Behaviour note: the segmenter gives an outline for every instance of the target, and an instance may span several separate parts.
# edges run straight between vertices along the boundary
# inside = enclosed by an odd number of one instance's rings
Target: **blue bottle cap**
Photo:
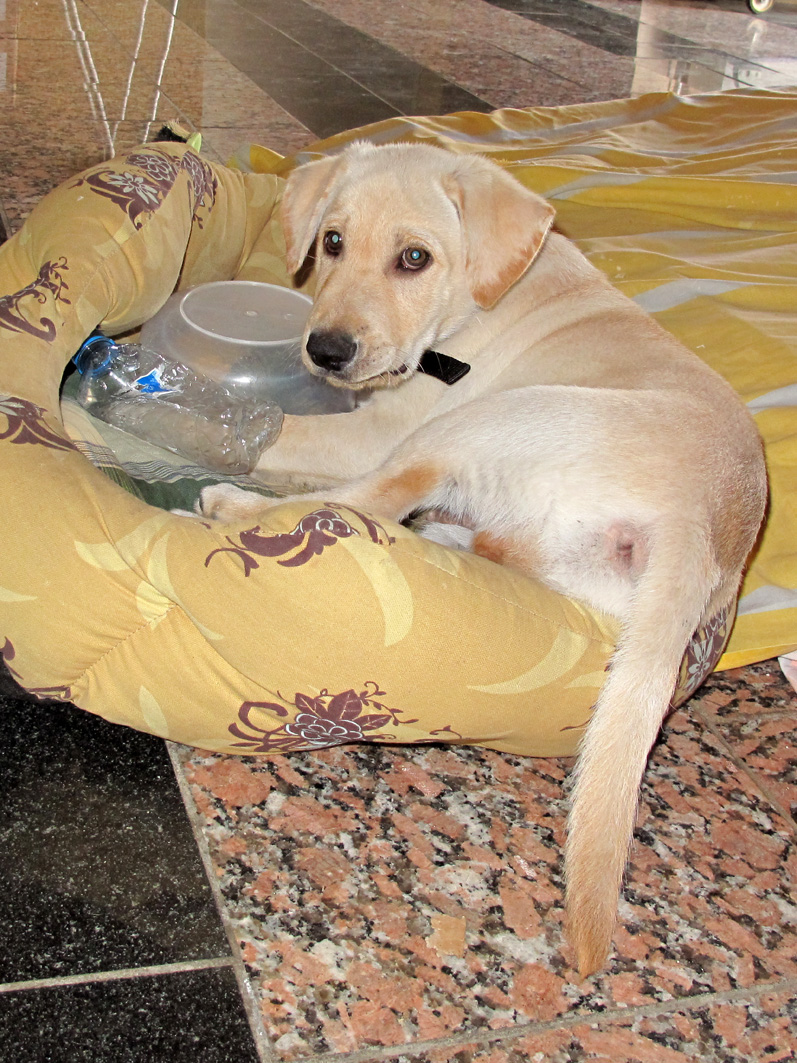
[[[114,341],[100,332],[96,330],[85,340],[72,360],[81,375],[85,372],[91,359],[98,353],[104,352],[105,356],[100,363],[91,366],[91,371],[96,373],[108,367],[111,363],[114,352],[117,346]]]

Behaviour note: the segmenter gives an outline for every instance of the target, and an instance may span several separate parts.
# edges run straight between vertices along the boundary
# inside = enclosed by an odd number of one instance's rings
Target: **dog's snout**
[[[332,372],[338,372],[347,366],[353,359],[357,350],[357,342],[349,334],[336,330],[315,330],[309,336],[306,343],[306,350],[312,362],[320,368]]]

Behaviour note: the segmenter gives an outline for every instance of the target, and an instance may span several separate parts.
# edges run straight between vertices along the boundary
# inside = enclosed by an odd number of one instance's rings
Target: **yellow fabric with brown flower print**
[[[64,427],[58,399],[63,369],[84,338],[98,325],[112,335],[134,330],[155,313],[175,288],[237,277],[287,284],[277,210],[284,171],[296,162],[266,155],[268,173],[214,166],[183,145],[151,143],[69,180],[39,204],[19,233],[0,249],[0,466],[3,472],[4,528],[0,567],[0,644],[6,664],[23,685],[41,696],[61,698],[120,723],[208,749],[261,755],[341,742],[465,742],[533,756],[573,753],[605,673],[616,630],[614,622],[482,558],[447,550],[393,524],[344,508],[292,503],[273,509],[259,525],[210,526],[149,506],[94,467]],[[797,219],[796,191],[781,175],[797,168],[795,146],[773,143],[795,97],[767,93],[684,101],[660,96],[585,107],[385,122],[318,147],[330,151],[357,135],[379,140],[423,137],[457,150],[488,152],[537,190],[554,196],[563,226],[628,293],[650,300],[662,321],[728,376],[747,399],[793,387],[795,313],[784,305],[785,253]],[[774,471],[772,517],[744,594],[774,585],[795,594],[792,407],[763,404],[761,414]],[[796,645],[793,606],[746,612],[731,638],[731,661],[753,660]],[[726,639],[729,618],[721,617],[696,637],[682,668],[681,699],[714,667]],[[737,158],[729,188],[710,167],[730,164],[734,128],[757,143],[753,170]],[[721,160],[712,144],[723,122],[726,153]],[[748,347],[724,342],[737,323]],[[687,119],[695,107],[704,117],[699,136]],[[695,232],[701,225],[714,235],[713,253]],[[675,298],[686,282],[696,294],[684,303]],[[252,170],[263,160],[254,148],[247,156]],[[690,240],[697,258],[677,257]]]

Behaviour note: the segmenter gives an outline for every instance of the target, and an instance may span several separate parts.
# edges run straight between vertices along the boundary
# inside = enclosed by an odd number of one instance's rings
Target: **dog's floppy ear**
[[[466,156],[446,181],[446,191],[457,207],[464,230],[466,246],[466,269],[472,297],[481,308],[490,308],[524,274],[542,245],[555,213],[550,204],[527,189],[498,166],[486,160]]]
[[[281,215],[287,250],[286,261],[289,272],[295,274],[302,264],[315,238],[321,219],[330,197],[335,179],[342,170],[345,160],[339,155],[314,161],[301,166],[290,174],[281,202]]]

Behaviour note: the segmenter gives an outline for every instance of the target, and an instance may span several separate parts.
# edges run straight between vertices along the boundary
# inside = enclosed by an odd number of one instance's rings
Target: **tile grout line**
[[[257,1053],[262,1063],[276,1063],[276,1059],[257,1004],[220,887],[214,871],[207,840],[202,829],[201,819],[177,755],[176,743],[166,740],[166,745],[180,793],[218,913],[232,952],[230,963],[234,971]]]
[[[60,976],[3,983],[0,983],[0,994],[21,991],[124,980],[129,980],[142,977],[150,977],[233,966],[235,958],[231,957],[212,957],[204,959],[180,961],[172,963],[92,972],[81,974]]]
[[[304,1063],[378,1063],[403,1056],[410,1060],[419,1053],[474,1045],[478,1048],[494,1046],[499,1047],[533,1035],[584,1025],[594,1026],[606,1023],[627,1022],[680,1012],[687,1012],[711,1005],[736,1002],[749,1003],[751,999],[778,992],[791,992],[797,994],[797,977],[783,980],[637,1006],[609,1009],[602,1011],[583,1011],[571,1012],[552,1019],[486,1031],[475,1030],[437,1039],[405,1043],[401,1045],[375,1046],[348,1053],[326,1052],[306,1057]]]
[[[725,736],[719,724],[702,709],[696,707],[692,710],[694,714],[722,745],[727,755],[737,767],[747,775],[758,789],[790,827],[793,833],[797,834],[797,823],[791,813],[770,790],[766,782],[755,769],[749,766],[741,755],[737,753]]]

